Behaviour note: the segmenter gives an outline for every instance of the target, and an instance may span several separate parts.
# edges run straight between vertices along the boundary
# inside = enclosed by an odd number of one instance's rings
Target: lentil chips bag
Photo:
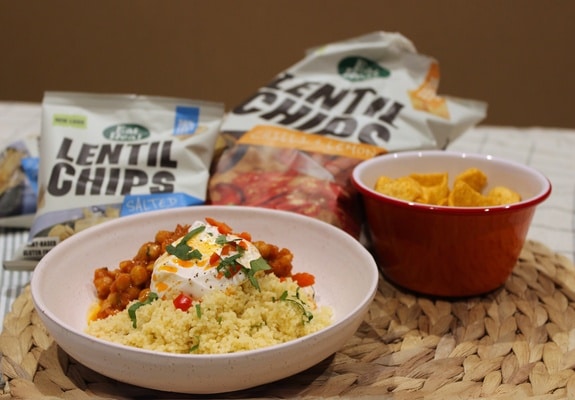
[[[438,96],[439,66],[433,58],[419,54],[409,40],[397,33],[376,32],[361,37],[312,49],[303,60],[281,73],[226,116],[222,124],[222,136],[225,140],[224,149],[214,162],[208,190],[210,204],[231,204],[257,206],[292,211],[320,219],[339,227],[357,238],[361,232],[361,211],[359,199],[350,182],[351,171],[360,161],[383,153],[407,150],[443,148],[485,117],[486,104],[478,101]]]
[[[15,259],[4,263],[5,268],[31,268],[54,246],[78,232],[108,220],[134,214],[170,208],[205,204],[209,171],[224,111],[223,104],[183,99],[147,96],[53,92],[47,92],[44,97],[40,146],[40,161],[38,183],[38,203],[28,242]]]

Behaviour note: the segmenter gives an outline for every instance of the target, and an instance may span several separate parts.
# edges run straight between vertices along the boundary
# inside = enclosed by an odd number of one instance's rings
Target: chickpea
[[[119,270],[122,272],[129,272],[132,268],[134,264],[134,261],[132,260],[123,260],[125,261],[121,261],[119,265]]]
[[[115,287],[118,292],[122,292],[129,288],[131,285],[131,279],[130,274],[126,273],[120,273],[114,282],[115,283]]]
[[[156,233],[155,240],[156,243],[162,243],[170,239],[172,232],[164,230],[161,230]]]
[[[94,283],[97,293],[97,294],[100,299],[104,299],[108,296],[110,292],[110,288],[113,281],[112,277],[111,277],[107,275],[105,276],[99,277],[94,279]]]
[[[163,253],[161,245],[160,245],[156,243],[152,243],[148,248],[148,260],[155,260]]]
[[[136,260],[149,260],[150,258],[150,247],[151,247],[156,244],[153,242],[147,242],[142,245],[139,249],[135,257],[133,258]]]
[[[263,257],[272,268],[273,273],[279,277],[286,277],[291,275],[293,255],[290,250],[283,248],[281,249],[277,246],[260,241],[257,241],[253,243],[258,249]]]
[[[138,286],[140,286],[144,284],[148,279],[149,275],[148,271],[146,267],[142,265],[135,265],[130,272],[130,276],[132,284]]]
[[[110,272],[107,267],[101,267],[103,268],[99,268],[94,271],[94,278],[96,279],[108,276],[110,276]]]
[[[109,308],[116,308],[121,304],[121,300],[120,295],[116,292],[111,292],[107,298],[106,298],[105,302],[108,304]]]
[[[253,242],[253,243],[261,254],[264,259],[268,259],[271,255],[273,249],[271,246],[264,242],[260,241],[255,241],[257,242]]]
[[[122,300],[127,304],[128,303],[134,300],[139,298],[140,290],[140,289],[134,286],[130,286],[127,290],[123,292]]]

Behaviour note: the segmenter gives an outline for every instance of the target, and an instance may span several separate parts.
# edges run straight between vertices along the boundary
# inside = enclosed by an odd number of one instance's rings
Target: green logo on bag
[[[117,141],[135,141],[144,139],[150,136],[149,130],[145,127],[141,125],[135,124],[118,124],[106,128],[103,132],[104,137],[110,140]]]
[[[390,76],[390,71],[382,67],[374,61],[363,57],[353,56],[351,57],[347,57],[341,60],[338,65],[338,72],[343,78],[353,82],[377,78],[379,77],[384,78]]]

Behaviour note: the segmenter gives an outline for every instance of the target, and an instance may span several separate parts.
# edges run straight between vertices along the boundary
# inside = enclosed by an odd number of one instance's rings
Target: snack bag
[[[209,187],[209,202],[216,204],[252,205],[293,211],[318,218],[340,227],[357,238],[361,232],[361,215],[359,201],[349,180],[353,167],[362,160],[382,153],[418,149],[443,148],[485,117],[487,104],[479,101],[460,99],[438,95],[439,65],[433,58],[419,54],[409,40],[397,33],[377,32],[310,50],[304,59],[281,73],[227,115],[221,126],[226,145],[219,158],[214,161]]]
[[[36,210],[37,196],[38,150],[37,138],[29,137],[10,143],[0,154],[0,226],[8,227],[29,228]]]
[[[48,92],[44,95],[38,185],[38,205],[28,242],[15,259],[4,263],[4,268],[31,268],[52,248],[75,233],[107,220],[133,214],[169,208],[191,206],[205,203],[210,166],[224,110],[223,104],[162,97],[55,92]]]
[[[363,160],[385,152],[383,148],[361,143],[347,143],[331,138],[318,135],[313,135],[276,126],[262,125],[253,128],[241,136],[235,145],[222,153],[210,179],[209,190],[211,204],[231,204],[261,207],[292,211],[328,222],[358,238],[361,228],[361,214],[357,204],[357,195],[349,183],[349,177],[355,165]]]
[[[37,180],[39,149],[38,143],[40,132],[41,108],[39,104],[31,103],[9,103],[1,105],[0,116],[0,142],[2,146],[0,150],[0,227],[21,228],[30,228],[36,210],[37,194]]]

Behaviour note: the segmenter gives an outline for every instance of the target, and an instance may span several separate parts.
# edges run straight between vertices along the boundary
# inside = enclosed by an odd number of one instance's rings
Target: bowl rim
[[[77,329],[61,320],[57,315],[46,307],[39,293],[43,274],[50,270],[47,266],[52,258],[57,259],[64,248],[56,246],[41,259],[35,269],[31,279],[31,295],[35,309],[53,323],[64,329],[67,333],[98,344],[123,351],[160,357],[207,361],[230,360],[238,358],[249,357],[280,351],[284,348],[293,346],[298,343],[315,340],[317,336],[329,335],[333,331],[338,331],[349,324],[353,317],[369,306],[375,297],[377,291],[379,276],[379,270],[372,254],[358,241],[358,249],[373,260],[366,272],[371,276],[369,288],[363,296],[361,301],[341,319],[320,330],[289,341],[261,348],[230,353],[216,354],[185,354],[164,352],[140,348],[108,341],[92,336],[81,330]],[[205,210],[212,213],[215,209],[224,210],[238,210],[243,213],[256,213],[260,215],[282,214],[290,218],[298,219],[307,224],[320,224],[340,237],[355,240],[352,236],[340,229],[326,222],[311,217],[288,211],[247,206],[206,205],[192,206],[196,210]],[[117,225],[125,224],[127,219],[140,219],[156,215],[160,216],[185,212],[183,209],[188,207],[152,211],[123,217],[108,221],[79,232],[67,239],[68,244],[72,245],[83,240],[84,236],[91,236],[105,230],[112,229]]]
[[[484,215],[496,213],[505,213],[532,207],[541,203],[550,196],[552,189],[552,185],[549,179],[539,171],[532,167],[518,162],[487,154],[442,150],[421,150],[419,151],[411,151],[388,153],[365,160],[356,165],[352,171],[351,180],[353,185],[362,195],[372,199],[383,201],[390,204],[398,207],[409,208],[417,211],[441,213],[447,214]],[[416,157],[421,158],[426,156],[446,156],[450,158],[469,158],[482,159],[512,166],[519,169],[524,169],[538,178],[542,185],[542,189],[534,196],[516,203],[486,207],[482,206],[476,207],[460,207],[433,205],[404,200],[392,197],[378,192],[364,183],[360,178],[361,173],[368,167],[379,162],[380,158],[411,158]]]

